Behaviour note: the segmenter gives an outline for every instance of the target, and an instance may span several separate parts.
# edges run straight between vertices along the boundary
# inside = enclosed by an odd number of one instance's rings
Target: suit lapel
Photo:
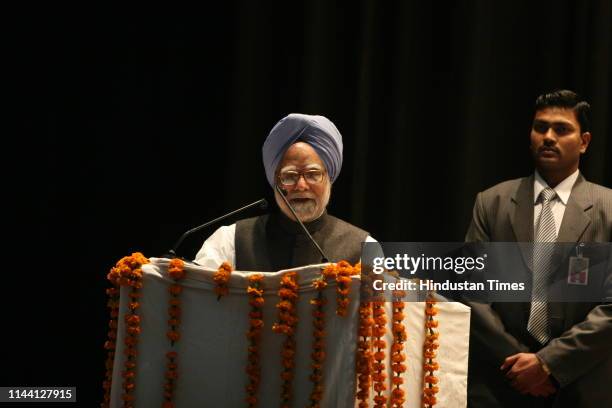
[[[533,215],[533,191],[534,175],[522,179],[517,189],[511,197],[511,200],[514,206],[509,213],[510,222],[517,242],[522,243],[530,243],[534,240]],[[522,255],[526,266],[531,270],[531,244],[526,245],[520,245]]]
[[[559,233],[557,240],[558,243],[576,243],[580,241],[591,221],[585,212],[592,207],[592,193],[589,185],[580,174],[574,185],[566,206]],[[571,250],[575,246],[566,244],[557,246],[557,253],[553,258],[553,267],[555,271],[565,260]]]
[[[565,210],[558,237],[557,242],[578,242],[591,222],[591,219],[584,213],[593,206],[592,193],[589,185],[583,177],[579,175],[573,187]]]

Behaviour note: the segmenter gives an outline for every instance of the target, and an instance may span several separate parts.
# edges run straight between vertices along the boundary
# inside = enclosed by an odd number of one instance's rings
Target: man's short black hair
[[[590,107],[589,103],[584,100],[582,100],[580,96],[571,90],[557,90],[540,95],[536,100],[535,105],[535,112],[548,108],[555,107],[572,109],[575,113],[581,129],[581,133],[588,132],[590,131],[590,122],[589,117]]]

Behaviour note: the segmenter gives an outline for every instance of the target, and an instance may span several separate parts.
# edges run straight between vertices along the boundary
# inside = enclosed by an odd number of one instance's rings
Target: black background
[[[323,114],[335,123],[344,136],[344,166],[333,188],[329,212],[365,229],[380,241],[462,241],[476,193],[502,180],[528,175],[532,170],[528,147],[534,100],[538,94],[557,88],[574,89],[592,103],[593,141],[580,167],[588,180],[612,187],[611,73],[611,6],[609,1],[569,1],[353,2],[342,4],[322,0],[299,3],[239,2],[203,5],[190,10],[127,10],[59,8],[28,10],[11,20],[9,38],[13,49],[6,63],[15,69],[5,82],[15,86],[16,132],[8,131],[4,138],[6,220],[12,228],[4,230],[11,243],[4,270],[2,366],[0,385],[77,385],[79,401],[86,407],[101,399],[107,314],[105,306],[106,271],[121,257],[135,251],[159,257],[185,230],[262,197],[273,198],[261,165],[261,145],[272,126],[288,112]],[[187,241],[181,253],[192,258],[210,230]]]

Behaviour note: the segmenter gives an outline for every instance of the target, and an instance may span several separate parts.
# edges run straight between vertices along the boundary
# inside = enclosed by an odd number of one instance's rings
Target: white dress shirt
[[[573,187],[579,175],[579,170],[576,170],[573,174],[569,176],[552,189],[557,193],[555,197],[550,203],[552,212],[554,217],[557,237],[559,234],[560,228],[567,203]],[[539,195],[545,188],[549,187],[545,180],[535,171],[534,188],[534,237],[537,232],[537,224],[542,208],[542,203],[538,199]]]

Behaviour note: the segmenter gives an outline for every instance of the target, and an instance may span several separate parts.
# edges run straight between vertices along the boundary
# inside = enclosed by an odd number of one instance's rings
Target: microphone
[[[309,232],[296,213],[296,212],[292,206],[289,202],[286,197],[288,193],[287,191],[283,189],[277,184],[275,186],[276,190],[279,194],[284,202],[290,210],[293,215],[309,239],[321,255],[322,259],[321,262],[325,263],[329,262],[327,257],[321,248],[318,244],[313,238]]]
[[[259,200],[222,216],[212,220],[206,223],[191,229],[182,234],[181,236],[171,249],[165,254],[162,256],[165,258],[177,258],[178,256],[176,252],[178,248],[182,243],[186,237],[198,231],[216,223],[224,219],[254,207],[259,206],[262,211],[266,209],[268,204],[265,198]]]

